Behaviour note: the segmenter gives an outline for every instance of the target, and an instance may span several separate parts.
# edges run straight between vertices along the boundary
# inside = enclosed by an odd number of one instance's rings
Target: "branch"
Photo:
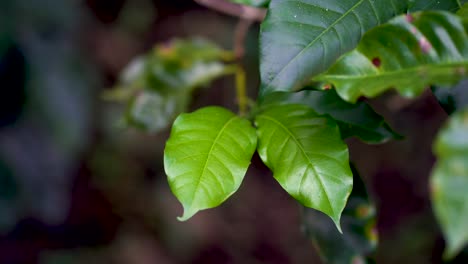
[[[193,0],[199,4],[209,8],[229,15],[238,17],[242,19],[253,21],[259,21],[259,22],[263,21],[266,15],[266,9],[248,6],[232,3],[226,0]]]
[[[234,51],[235,55],[238,60],[242,58],[244,56],[245,52],[245,42],[249,29],[254,21],[248,20],[240,19],[236,27],[234,35]]]

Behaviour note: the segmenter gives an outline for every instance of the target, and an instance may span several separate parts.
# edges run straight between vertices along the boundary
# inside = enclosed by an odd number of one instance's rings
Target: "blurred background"
[[[232,48],[237,20],[206,9],[188,0],[0,0],[0,264],[41,263],[45,264],[98,263],[146,264],[151,263],[322,263],[313,241],[304,230],[307,221],[300,206],[284,192],[256,156],[239,191],[218,208],[201,212],[187,222],[178,222],[176,217],[182,215],[182,208],[170,191],[162,165],[163,146],[169,134],[168,129],[158,133],[147,133],[134,129],[123,129],[117,125],[124,106],[102,100],[102,93],[115,85],[122,70],[133,58],[150,50],[154,45],[171,39],[198,36],[208,39],[226,49]],[[447,115],[430,92],[416,100],[408,101],[390,93],[371,103],[405,139],[380,145],[366,145],[355,139],[348,140],[352,160],[367,186],[369,194],[377,209],[377,231],[379,235],[379,247],[373,256],[377,263],[441,263],[444,242],[431,210],[427,181],[434,159],[431,150],[431,142]],[[226,77],[212,83],[208,88],[194,94],[191,110],[206,105],[222,105],[235,110],[236,104],[232,77]],[[254,99],[259,81],[258,66],[258,25],[253,25],[246,39],[246,53],[243,59],[247,74],[249,94]],[[451,263],[468,263],[466,250]]]

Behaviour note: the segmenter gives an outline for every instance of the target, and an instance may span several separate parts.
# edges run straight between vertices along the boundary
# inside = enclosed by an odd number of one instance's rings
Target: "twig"
[[[244,56],[245,52],[245,41],[249,30],[251,25],[252,25],[253,21],[251,20],[240,19],[237,25],[235,30],[234,41],[234,53],[236,57],[238,60],[242,58]]]
[[[225,0],[193,0],[196,2],[204,6],[209,8],[229,15],[238,17],[242,19],[253,21],[259,21],[259,22],[263,21],[266,15],[266,9],[259,8],[248,6],[232,3]]]

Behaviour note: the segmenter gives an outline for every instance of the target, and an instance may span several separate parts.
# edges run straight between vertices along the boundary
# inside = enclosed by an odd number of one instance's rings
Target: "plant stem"
[[[237,25],[235,30],[234,41],[234,53],[237,59],[239,60],[244,57],[245,53],[245,41],[248,34],[250,28],[253,23],[253,21],[252,20],[240,19]]]
[[[235,74],[236,82],[236,95],[239,108],[239,115],[244,117],[247,113],[248,103],[247,91],[246,86],[246,75],[244,70],[240,65],[237,67],[236,76]]]

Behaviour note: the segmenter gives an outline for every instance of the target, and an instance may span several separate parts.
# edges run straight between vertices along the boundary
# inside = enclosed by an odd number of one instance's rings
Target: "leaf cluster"
[[[127,121],[155,132],[165,127],[175,115],[181,113],[174,122],[164,155],[164,166],[171,189],[184,207],[184,213],[180,220],[187,220],[200,210],[216,207],[236,192],[247,172],[252,157],[256,151],[284,190],[306,207],[315,209],[329,216],[340,232],[342,211],[357,213],[360,209],[373,207],[366,196],[353,195],[346,208],[353,186],[353,173],[350,167],[348,149],[343,139],[354,136],[368,143],[375,144],[401,138],[369,104],[364,98],[375,97],[391,89],[406,97],[414,97],[430,86],[437,90],[453,86],[468,75],[468,6],[459,0],[330,0],[260,1],[232,0],[237,3],[269,8],[268,13],[261,26],[260,39],[260,67],[261,83],[257,102],[246,116],[237,115],[222,107],[206,107],[191,113],[185,113],[192,90],[220,76],[237,72],[238,66],[226,65],[232,56],[212,44],[198,40],[180,41],[158,46],[146,56],[136,60],[123,74],[121,86],[111,97],[130,99]],[[454,256],[468,241],[468,180],[467,114],[454,107],[451,111],[454,115],[436,140],[434,150],[439,159],[431,178],[431,184],[434,209],[448,241],[446,256]],[[376,240],[365,227],[372,225],[373,217],[366,213],[358,225],[368,241]],[[312,224],[311,235],[326,244],[327,238]],[[369,253],[345,243],[350,252]],[[324,259],[330,259],[330,253],[323,253]],[[350,253],[345,256],[346,261],[352,261]]]

